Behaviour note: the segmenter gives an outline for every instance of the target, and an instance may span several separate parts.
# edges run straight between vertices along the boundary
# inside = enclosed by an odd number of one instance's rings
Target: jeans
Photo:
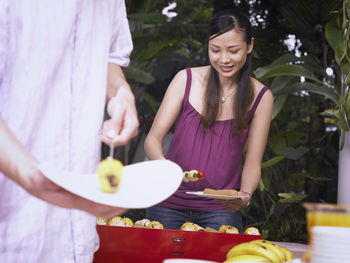
[[[180,230],[181,226],[186,222],[190,222],[195,223],[204,228],[209,227],[218,230],[222,225],[226,225],[235,226],[242,234],[242,217],[241,212],[237,212],[233,213],[226,210],[218,211],[207,211],[187,210],[173,209],[165,207],[158,206],[154,206],[146,209],[146,218],[152,221],[158,221],[163,224],[165,229],[173,229]]]

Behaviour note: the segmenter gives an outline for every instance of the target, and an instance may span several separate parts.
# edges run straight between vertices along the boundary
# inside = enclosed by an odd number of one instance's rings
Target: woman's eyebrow
[[[240,47],[240,45],[238,44],[237,45],[233,45],[227,47],[229,48]],[[219,47],[221,46],[217,45],[211,43],[210,45],[215,47]]]

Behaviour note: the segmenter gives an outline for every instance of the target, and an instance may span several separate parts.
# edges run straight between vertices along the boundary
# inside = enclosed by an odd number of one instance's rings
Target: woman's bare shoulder
[[[199,67],[195,67],[191,68],[192,78],[195,80],[202,80],[207,79],[207,77],[210,71],[210,66],[203,66]]]
[[[255,97],[258,96],[258,95],[260,92],[266,85],[262,83],[256,79],[255,78],[251,78],[252,84],[253,84],[254,92]],[[272,94],[273,93],[269,90],[267,90],[267,92]]]

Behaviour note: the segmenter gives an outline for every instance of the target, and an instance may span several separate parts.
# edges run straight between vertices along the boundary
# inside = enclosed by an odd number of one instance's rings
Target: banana
[[[263,245],[267,247],[270,250],[274,252],[278,255],[280,262],[286,262],[287,260],[287,259],[284,252],[281,248],[281,247],[274,243],[270,241],[266,240],[255,240],[251,242],[261,246]]]
[[[282,249],[286,257],[286,261],[288,262],[292,260],[293,260],[293,254],[288,248],[281,246],[280,245],[281,251]]]
[[[223,262],[223,263],[240,262],[269,262],[269,260],[267,258],[255,255],[240,255],[238,256],[232,257]]]
[[[273,263],[280,263],[281,261],[278,255],[274,250],[270,249],[264,244],[259,244],[254,243],[251,241],[252,242],[241,243],[230,249],[226,256],[228,260],[229,258],[241,255],[254,255],[264,257],[269,261]]]

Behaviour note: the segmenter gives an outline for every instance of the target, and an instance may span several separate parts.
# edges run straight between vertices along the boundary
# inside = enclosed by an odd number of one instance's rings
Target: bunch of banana
[[[240,261],[261,262],[268,262],[277,263],[288,262],[292,260],[293,256],[292,252],[288,249],[284,247],[278,245],[270,241],[266,240],[255,240],[248,242],[239,244],[234,247],[228,252],[226,256],[226,260],[224,263],[236,262]]]

